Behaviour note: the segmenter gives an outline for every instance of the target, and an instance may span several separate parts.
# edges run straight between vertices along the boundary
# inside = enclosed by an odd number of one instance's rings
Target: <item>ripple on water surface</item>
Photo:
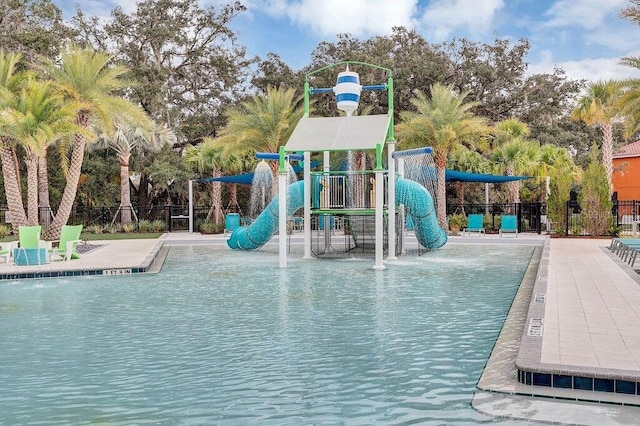
[[[469,407],[472,394],[533,251],[533,247],[452,245],[419,257],[403,257],[383,271],[373,271],[370,260],[337,260],[291,261],[287,269],[277,269],[277,256],[269,253],[233,253],[205,247],[173,247],[160,275],[29,281],[0,283],[0,320],[2,324],[0,362],[0,424],[29,423],[64,424],[95,423],[258,423],[287,424],[314,423],[471,423],[492,421]]]

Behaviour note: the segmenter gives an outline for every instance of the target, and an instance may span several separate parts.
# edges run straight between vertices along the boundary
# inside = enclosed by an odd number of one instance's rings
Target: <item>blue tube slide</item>
[[[415,234],[418,241],[421,245],[429,249],[434,249],[442,247],[447,241],[447,234],[439,225],[436,211],[432,196],[426,188],[414,181],[406,179],[398,178],[396,181],[396,204],[404,204],[412,221]]]
[[[279,197],[275,196],[258,217],[247,227],[236,228],[232,233],[227,241],[228,245],[231,249],[250,250],[254,250],[258,249],[262,246],[278,231],[279,223],[278,217],[279,201]],[[287,205],[287,216],[292,215],[304,205],[304,181],[301,180],[290,184],[288,188]]]
[[[444,230],[439,226],[433,200],[429,192],[419,183],[405,179],[396,179],[396,204],[404,204],[412,220],[416,237],[421,245],[430,249],[442,247],[447,241],[447,236]],[[249,250],[256,250],[265,244],[278,230],[278,198],[276,195],[262,213],[247,227],[241,227],[234,230],[227,242],[230,249]],[[287,215],[292,215],[304,205],[304,181],[299,181],[290,185],[288,189],[288,196]]]

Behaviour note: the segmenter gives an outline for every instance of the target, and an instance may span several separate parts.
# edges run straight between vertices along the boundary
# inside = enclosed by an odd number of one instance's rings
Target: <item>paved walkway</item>
[[[606,248],[609,240],[590,240],[554,239],[551,243],[544,327],[540,363],[570,365],[583,369],[596,369],[607,370],[612,374],[618,369],[622,375],[626,372],[630,379],[640,380],[640,288],[638,275],[611,255]]]
[[[140,239],[118,240],[90,241],[91,250],[80,255],[80,258],[69,261],[62,260],[58,257],[42,265],[29,265],[19,266],[14,264],[12,260],[8,263],[0,262],[0,279],[24,278],[28,274],[58,274],[62,272],[74,272],[112,270],[125,270],[139,268],[146,269],[153,261],[162,245],[163,239]]]
[[[479,389],[491,392],[477,394],[473,404],[480,411],[499,416],[554,422],[591,425],[614,424],[637,424],[640,417],[640,396],[611,392],[593,391],[523,384],[518,381],[518,368],[571,382],[578,376],[582,382],[599,379],[601,387],[612,383],[615,389],[620,381],[625,384],[640,382],[640,275],[608,250],[610,239],[548,239],[538,259],[532,262],[519,291],[483,374],[478,384]],[[608,402],[621,405],[585,405],[579,401]],[[521,396],[544,396],[543,400]],[[542,319],[540,328],[531,327]],[[561,404],[553,404],[553,399],[562,400]]]
[[[584,399],[640,404],[640,399],[637,395],[640,377],[640,277],[634,270],[607,249],[610,240],[586,239],[551,239],[542,255],[519,351],[516,365],[521,370],[556,375],[559,383],[565,377],[563,385],[572,385],[570,377],[593,378],[598,379],[591,386],[602,389],[610,387],[610,392],[592,392],[588,395],[574,395]]]

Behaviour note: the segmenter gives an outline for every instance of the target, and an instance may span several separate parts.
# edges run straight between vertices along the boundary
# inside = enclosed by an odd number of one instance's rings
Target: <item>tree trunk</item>
[[[119,156],[120,168],[120,187],[121,197],[120,208],[121,224],[123,225],[132,223],[132,208],[130,192],[129,169],[129,155],[127,154]]]
[[[271,161],[270,160],[269,165],[272,171],[273,177],[273,182],[274,182],[271,189],[271,199],[279,194],[279,177],[278,179],[279,173],[279,161]]]
[[[516,204],[520,203],[519,192],[520,182],[521,181],[517,180],[507,182],[507,185],[510,196],[511,203]],[[512,166],[508,166],[506,170],[506,176],[514,176],[515,174],[514,170]]]
[[[149,176],[145,172],[141,172],[140,181],[138,189],[138,202],[140,218],[149,220],[149,213],[151,206],[151,201],[149,195],[148,189],[149,183]]]
[[[16,235],[17,235],[19,226],[27,224],[21,192],[20,185],[16,171],[16,166],[14,163],[14,154],[11,148],[5,145],[0,148],[0,159],[2,166],[2,171],[4,182],[5,194],[11,219],[11,224]]]
[[[603,136],[602,155],[602,159],[606,172],[607,179],[609,186],[609,191],[611,192],[613,187],[612,184],[613,162],[613,140],[612,125],[611,121],[607,121],[602,127]]]
[[[27,224],[32,226],[38,224],[39,215],[38,214],[38,157],[34,154],[28,153],[25,160],[27,172]]]
[[[74,138],[70,165],[68,173],[65,187],[58,210],[50,226],[46,231],[43,237],[46,240],[59,240],[62,226],[66,224],[70,216],[73,207],[77,192],[86,145],[86,141],[84,137],[76,134]],[[78,121],[80,125],[86,126],[88,118],[80,117]]]
[[[456,182],[456,193],[458,201],[458,212],[456,212],[464,215],[464,193],[465,187],[463,182]]]
[[[48,167],[46,155],[39,157],[38,172],[38,193],[39,211],[40,223],[46,231],[51,222],[51,212],[48,176]]]
[[[229,192],[229,204],[233,210],[235,212],[239,212],[238,202],[237,197],[237,184],[233,183],[230,185]]]
[[[221,182],[217,181],[212,182],[212,187],[211,192],[213,213],[214,219],[214,223],[218,224],[221,223],[222,217],[222,189]],[[220,170],[213,170],[213,177],[216,178],[220,177],[222,174]]]
[[[440,151],[436,151],[435,158],[437,173],[437,194],[436,201],[438,222],[442,229],[448,232],[448,227],[446,219],[446,191],[445,178],[446,162],[447,154]]]

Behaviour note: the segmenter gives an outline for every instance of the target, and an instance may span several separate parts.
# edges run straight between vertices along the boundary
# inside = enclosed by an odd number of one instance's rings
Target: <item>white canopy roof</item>
[[[390,119],[389,115],[368,115],[366,116],[302,118],[299,122],[285,146],[286,152],[301,151],[333,151],[356,150],[374,150],[377,144],[385,144]]]

